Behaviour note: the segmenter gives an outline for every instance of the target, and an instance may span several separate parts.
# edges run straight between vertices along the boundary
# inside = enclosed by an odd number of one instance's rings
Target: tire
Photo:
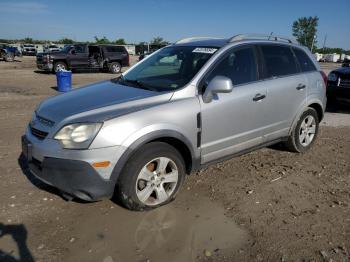
[[[110,73],[115,74],[120,73],[121,71],[122,66],[121,65],[119,62],[113,62],[109,64],[109,69]]]
[[[57,61],[59,62],[55,62],[53,68],[54,73],[55,73],[61,69],[66,70],[68,70],[68,67],[66,63],[61,61]]]
[[[307,108],[302,114],[300,118],[294,128],[290,136],[285,144],[289,150],[294,152],[303,153],[310,149],[316,139],[318,134],[319,124],[319,120],[317,112],[312,108]]]
[[[185,163],[180,153],[173,147],[166,143],[160,142],[152,142],[145,145],[135,152],[127,162],[121,173],[116,186],[116,196],[122,205],[131,210],[140,211],[153,209],[166,204],[174,200],[184,181],[185,175]],[[177,181],[175,182],[177,176]]]
[[[8,62],[13,62],[14,60],[14,54],[10,53],[7,53],[4,58],[5,61]]]

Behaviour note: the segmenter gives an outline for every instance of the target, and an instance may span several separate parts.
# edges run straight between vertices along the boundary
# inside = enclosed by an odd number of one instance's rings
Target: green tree
[[[31,38],[29,37],[27,37],[23,39],[24,44],[25,43],[32,44],[34,43],[34,40]]]
[[[293,36],[296,37],[297,41],[302,45],[307,46],[311,50],[313,43],[315,47],[316,45],[316,36],[318,23],[319,19],[317,16],[313,17],[309,16],[311,17],[302,17],[295,21],[294,22],[292,28],[293,32]]]
[[[74,42],[74,40],[67,38],[63,38],[59,40],[58,43],[63,44],[73,44]]]
[[[98,44],[109,44],[110,42],[111,41],[104,36],[102,38],[98,38],[96,35],[94,38],[95,39],[95,43]]]
[[[115,43],[115,44],[122,45],[126,45],[126,42],[124,38],[120,38],[116,40]]]
[[[166,45],[169,43],[163,39],[164,38],[157,36],[159,37],[155,37],[150,41],[150,45]]]

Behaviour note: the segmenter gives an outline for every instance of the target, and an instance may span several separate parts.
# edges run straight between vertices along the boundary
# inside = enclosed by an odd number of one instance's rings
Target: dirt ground
[[[350,111],[346,109],[335,113],[327,113],[320,129],[320,133],[316,143],[310,151],[304,154],[290,153],[277,146],[256,151],[209,167],[188,177],[184,186],[177,199],[169,205],[150,212],[131,212],[108,200],[92,203],[76,201],[67,202],[61,198],[56,190],[44,185],[22,170],[18,160],[21,152],[20,139],[35,107],[45,98],[57,94],[54,75],[36,71],[34,57],[24,57],[13,63],[0,62],[0,237],[0,261],[95,261],[108,262],[131,261],[302,261],[350,261]],[[73,83],[75,87],[102,80],[113,78],[112,74],[93,72],[73,73]],[[322,64],[326,73],[337,65]]]

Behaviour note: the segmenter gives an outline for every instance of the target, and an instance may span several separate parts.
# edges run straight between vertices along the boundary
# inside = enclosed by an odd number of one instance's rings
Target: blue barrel
[[[56,71],[57,89],[60,92],[67,92],[71,90],[72,82],[72,72],[70,71],[58,71],[57,73]]]

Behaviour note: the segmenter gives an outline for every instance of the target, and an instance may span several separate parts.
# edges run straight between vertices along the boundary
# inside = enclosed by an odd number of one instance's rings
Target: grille
[[[30,128],[32,135],[33,135],[39,139],[43,140],[48,134],[48,133],[37,129],[32,127],[30,127]]]
[[[350,87],[350,79],[344,79],[340,78],[339,81],[339,87]]]
[[[47,126],[52,127],[55,123],[55,122],[48,119],[40,116],[38,115],[36,115],[37,120],[41,123]]]

